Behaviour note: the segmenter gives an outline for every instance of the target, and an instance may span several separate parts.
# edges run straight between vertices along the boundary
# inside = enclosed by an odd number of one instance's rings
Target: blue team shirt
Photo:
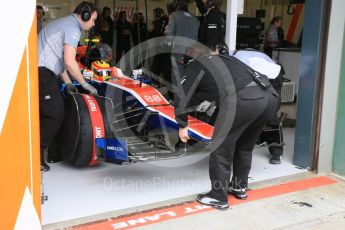
[[[77,48],[80,39],[81,33],[81,27],[75,15],[71,15],[53,21],[47,24],[41,31],[38,36],[38,59],[39,57],[38,66],[41,67],[45,67],[54,72],[57,76],[62,73],[65,69],[64,58],[64,45],[67,44],[73,47]]]

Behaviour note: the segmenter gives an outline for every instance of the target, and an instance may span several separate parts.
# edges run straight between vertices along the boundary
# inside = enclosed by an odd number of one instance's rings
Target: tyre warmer
[[[102,117],[102,113],[95,98],[89,95],[83,94],[82,96],[87,105],[88,109],[89,114],[90,112],[91,123],[93,131],[92,133],[93,135],[93,140],[92,157],[90,162],[89,165],[93,165],[97,164],[96,146],[95,142],[96,138],[105,138],[104,122]]]
[[[65,110],[66,110],[64,122],[61,128],[58,136],[59,152],[63,159],[70,162],[76,166],[83,167],[89,165],[98,165],[96,149],[96,138],[113,137],[108,120],[105,113],[106,103],[112,103],[110,100],[102,97],[95,97],[84,94],[73,94],[75,95],[68,96],[65,101]]]

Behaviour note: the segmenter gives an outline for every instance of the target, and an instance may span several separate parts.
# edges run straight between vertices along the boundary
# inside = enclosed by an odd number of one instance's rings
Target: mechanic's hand
[[[186,128],[179,128],[179,138],[180,138],[182,142],[186,143],[190,138],[188,134],[188,127],[184,127]]]
[[[199,104],[195,110],[198,112],[203,113],[201,112],[206,112],[209,108],[211,104],[211,102],[210,102],[206,100],[204,101],[200,104]]]
[[[86,82],[81,85],[85,90],[89,91],[91,95],[96,96],[97,96],[97,89],[95,88],[91,85]]]
[[[76,87],[75,87],[73,83],[67,83],[66,86],[66,92],[70,95],[75,94],[73,93],[78,93],[78,91]]]
[[[207,110],[206,114],[210,117],[212,116],[216,108],[216,106],[212,106]]]

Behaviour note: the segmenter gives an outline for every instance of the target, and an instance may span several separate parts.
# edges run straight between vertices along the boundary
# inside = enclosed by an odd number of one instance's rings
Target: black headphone
[[[81,16],[82,21],[84,21],[85,22],[90,20],[92,12],[92,7],[91,3],[84,1],[80,3],[76,8],[74,12],[75,13],[80,14]]]
[[[90,20],[91,16],[91,9],[89,4],[85,4],[82,9],[81,16],[82,21],[84,21],[85,22]]]

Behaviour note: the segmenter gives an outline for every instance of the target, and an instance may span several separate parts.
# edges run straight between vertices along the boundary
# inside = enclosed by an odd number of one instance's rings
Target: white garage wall
[[[322,111],[321,126],[319,149],[319,163],[318,168],[319,172],[331,172],[332,168],[332,163],[334,148],[334,141],[336,124],[337,106],[339,88],[342,48],[344,32],[345,32],[344,26],[345,16],[344,12],[345,4],[345,0],[333,0],[332,3],[328,39],[324,86],[323,105]]]

